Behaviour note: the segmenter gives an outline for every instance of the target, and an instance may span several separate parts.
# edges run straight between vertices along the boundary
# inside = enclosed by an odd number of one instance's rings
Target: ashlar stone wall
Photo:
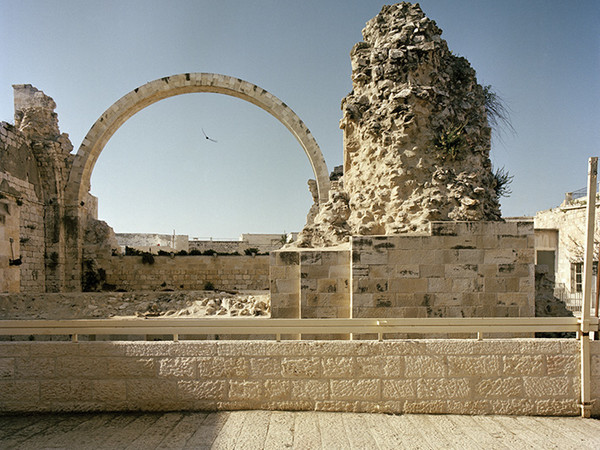
[[[271,300],[273,317],[528,317],[535,316],[534,307],[535,303],[533,222],[432,222],[429,233],[382,236],[353,236],[348,246],[324,249],[300,249],[273,252],[271,256]]]
[[[212,283],[215,288],[226,290],[267,290],[269,285],[269,256],[176,256],[172,258],[168,256],[153,256],[153,263],[144,263],[142,256],[114,256],[102,261],[100,266],[106,273],[106,283],[117,289],[124,289],[128,291],[141,290],[181,289],[190,290],[203,290],[207,282]]]
[[[340,411],[398,413],[536,415],[579,415],[580,390],[578,341],[558,339],[470,340],[440,340],[362,341],[226,341],[37,343],[25,342],[0,342],[0,410],[5,412],[60,411],[99,411],[238,410],[243,409]],[[592,413],[600,415],[600,342],[592,342],[592,398],[596,399]]]
[[[45,260],[49,256],[44,254],[45,244],[44,199],[38,168],[26,137],[13,126],[1,121],[0,126],[0,186],[0,200],[5,204],[4,211],[5,220],[0,226],[2,249],[0,253],[0,271],[5,282],[0,282],[0,292],[44,292],[46,284],[45,275]],[[21,264],[17,266],[9,266],[8,259],[21,259]],[[13,239],[12,250],[10,244],[11,237]],[[5,284],[10,281],[10,287]]]

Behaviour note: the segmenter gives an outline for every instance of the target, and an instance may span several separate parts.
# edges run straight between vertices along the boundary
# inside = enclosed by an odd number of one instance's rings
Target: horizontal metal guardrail
[[[573,317],[541,318],[537,317],[501,318],[413,318],[293,319],[245,318],[134,318],[51,320],[0,320],[0,335],[71,335],[75,341],[78,335],[173,335],[174,340],[178,340],[178,335],[211,335],[216,334],[239,335],[275,335],[278,340],[281,335],[300,334],[377,334],[381,340],[384,334],[399,333],[430,334],[478,333],[479,338],[484,334],[499,333],[568,332],[577,332],[581,330],[580,319]],[[598,331],[598,318],[590,318],[590,331]]]

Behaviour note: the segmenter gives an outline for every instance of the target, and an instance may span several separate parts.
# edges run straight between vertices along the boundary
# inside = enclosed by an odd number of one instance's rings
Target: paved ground
[[[239,411],[212,413],[124,413],[66,414],[15,416],[0,416],[0,449],[14,449],[66,448],[73,449],[151,449],[157,448],[272,449],[292,448],[303,449],[425,449],[432,448],[455,449],[600,449],[600,421],[591,419],[494,416],[420,415],[398,415],[310,412]]]

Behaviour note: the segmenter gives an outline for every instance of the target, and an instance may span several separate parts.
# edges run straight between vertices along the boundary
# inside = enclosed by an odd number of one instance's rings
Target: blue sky
[[[0,0],[0,41],[3,47],[0,68],[0,120],[13,122],[12,84],[30,83],[55,99],[61,131],[68,133],[76,150],[96,119],[119,98],[144,83],[168,75],[189,72],[215,72],[238,77],[262,87],[280,98],[303,119],[320,145],[330,170],[342,162],[342,144],[340,100],[351,90],[349,51],[361,37],[363,25],[380,11],[383,2],[366,0],[251,1],[174,1]],[[303,150],[283,125],[263,110],[239,99],[213,94],[189,94],[165,99],[137,113],[116,132],[99,157],[92,178],[92,193],[99,197],[99,216],[119,232],[162,232],[214,238],[235,237],[244,232],[278,233],[301,230],[312,200],[305,181],[314,176]],[[504,216],[528,215],[560,204],[565,193],[586,185],[587,157],[597,155],[600,141],[600,1],[426,0],[419,3],[426,14],[438,23],[451,50],[469,59],[483,85],[491,84],[509,105],[515,131],[493,141],[491,161],[514,175],[511,197],[501,200]],[[202,129],[219,142],[205,141]]]

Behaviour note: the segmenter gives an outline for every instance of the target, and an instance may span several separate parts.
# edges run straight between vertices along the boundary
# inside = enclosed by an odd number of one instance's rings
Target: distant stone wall
[[[432,222],[429,234],[410,234],[390,236],[353,236],[347,249],[339,248],[330,250],[296,249],[271,253],[271,300],[273,317],[527,317],[534,316],[535,294],[534,273],[534,239],[532,222]]]
[[[173,240],[173,235],[152,233],[116,233],[115,236],[120,246],[135,248],[144,251],[149,251],[156,254],[159,250],[170,251],[188,251],[189,249],[187,235],[175,235]]]
[[[269,260],[267,256],[176,256],[172,258],[168,256],[153,256],[154,263],[142,263],[142,256],[116,256],[102,261],[98,264],[106,273],[106,283],[112,285],[117,289],[124,289],[128,291],[139,290],[183,289],[188,290],[201,290],[205,288],[205,283],[210,282],[216,289],[233,290],[263,290],[268,289],[269,281]]]
[[[429,340],[380,342],[374,341],[229,341],[36,343],[26,342],[0,343],[0,410],[4,412],[63,411],[101,411],[238,410],[243,409],[343,411],[393,413],[538,415],[566,416],[579,414],[580,382],[579,343],[575,340],[547,339],[520,339],[516,340]],[[600,415],[600,342],[591,342],[593,415]]]

